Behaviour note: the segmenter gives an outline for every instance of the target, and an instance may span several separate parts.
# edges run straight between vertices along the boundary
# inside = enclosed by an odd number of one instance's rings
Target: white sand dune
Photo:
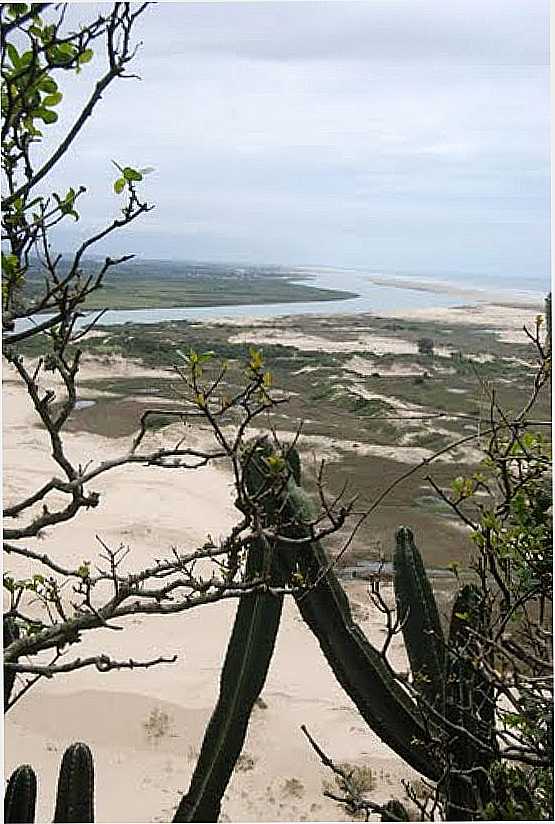
[[[51,820],[56,776],[63,749],[76,740],[88,741],[95,754],[97,782],[97,822],[169,821],[181,794],[187,787],[206,724],[217,697],[219,675],[236,605],[224,602],[170,617],[136,618],[122,622],[125,632],[101,630],[88,634],[70,656],[104,652],[116,658],[147,658],[178,653],[179,662],[147,670],[102,673],[88,669],[37,684],[7,715],[5,725],[5,770],[8,775],[19,763],[32,763],[39,776],[38,821]],[[255,709],[245,748],[246,756],[230,783],[223,807],[223,821],[340,821],[346,817],[336,804],[322,795],[322,780],[330,778],[298,729],[303,722],[335,759],[372,765],[378,778],[376,801],[404,795],[399,778],[415,776],[366,726],[353,705],[335,680],[315,640],[299,617],[294,603],[287,602],[275,654],[263,694],[267,707]],[[132,548],[129,565],[139,569],[175,546],[185,549],[227,532],[236,519],[230,476],[220,468],[210,467],[195,471],[172,471],[131,466],[103,475],[93,487],[102,493],[100,506],[48,531],[40,542],[32,542],[64,564],[93,560],[99,551],[96,533],[113,546],[123,542]],[[23,391],[7,373],[4,385],[4,501],[8,503],[42,483],[53,471],[48,444]],[[66,435],[67,452],[85,462],[124,452],[130,442],[81,433]],[[362,626],[376,645],[383,640],[381,615],[371,609]],[[167,713],[167,726],[157,740],[143,726],[156,713]],[[5,568],[23,576],[31,570],[30,564],[8,555]],[[394,640],[392,662],[402,668],[406,665],[400,640]],[[349,591],[362,604],[369,600],[360,582]],[[83,377],[100,374],[102,367],[84,364]],[[128,363],[124,374],[135,374]]]

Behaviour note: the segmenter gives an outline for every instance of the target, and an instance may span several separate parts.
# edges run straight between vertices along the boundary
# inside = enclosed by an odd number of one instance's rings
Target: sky
[[[143,79],[113,83],[50,182],[54,186],[87,185],[80,222],[58,234],[56,241],[64,250],[104,224],[120,207],[112,188],[116,173],[110,161],[155,169],[140,186],[155,209],[96,250],[103,253],[135,252],[141,257],[363,267],[381,272],[459,272],[527,279],[549,277],[549,81],[548,0],[335,0],[292,2],[171,2],[152,5],[137,24],[137,37],[143,42],[132,68]],[[65,132],[103,65],[96,56],[79,77],[65,84],[60,122],[49,129],[49,146]],[[101,3],[73,4],[71,20],[89,17]]]

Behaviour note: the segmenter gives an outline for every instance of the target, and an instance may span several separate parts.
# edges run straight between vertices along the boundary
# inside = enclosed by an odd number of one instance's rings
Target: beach
[[[125,631],[101,630],[88,633],[68,657],[106,653],[114,658],[142,660],[177,654],[177,662],[139,671],[99,672],[91,668],[40,682],[7,714],[5,724],[5,771],[7,775],[20,763],[31,763],[39,776],[37,821],[51,820],[57,771],[64,748],[75,741],[87,741],[95,756],[97,822],[168,822],[193,772],[206,724],[217,699],[219,676],[237,603],[228,601],[169,616],[138,617],[118,622]],[[293,602],[286,599],[277,645],[260,701],[254,710],[244,750],[224,799],[222,821],[337,821],[351,818],[338,804],[322,795],[323,783],[334,778],[321,764],[299,729],[303,723],[328,754],[338,762],[370,766],[374,772],[377,787],[369,797],[377,803],[404,796],[401,780],[419,777],[369,730],[333,675]],[[237,520],[231,473],[222,465],[193,470],[170,470],[126,465],[98,478],[92,487],[101,493],[100,505],[28,542],[62,563],[74,565],[86,560],[93,563],[102,549],[96,535],[110,546],[129,545],[128,568],[141,569],[176,547],[182,552],[226,534]],[[23,389],[7,369],[4,375],[4,500],[7,505],[52,476],[54,469],[45,437]],[[475,309],[432,309],[435,321],[458,324],[469,318],[510,341],[523,323],[523,309],[489,305]],[[67,452],[86,464],[127,452],[130,437],[109,437],[82,430],[65,434]],[[351,581],[345,585],[361,626],[372,643],[380,649],[384,638],[384,618],[371,604],[364,581]],[[147,380],[164,374],[122,359],[106,363],[87,354],[82,365],[81,380],[120,376]],[[402,640],[396,635],[390,651],[390,661],[399,671],[407,668]],[[32,571],[29,562],[8,555],[4,569],[22,577]],[[175,442],[179,424],[153,433],[151,442],[160,445]],[[184,434],[191,444],[204,443],[205,435],[191,428]],[[254,338],[248,322],[235,332],[247,343]],[[261,343],[278,332],[257,329],[253,342]],[[391,583],[383,583],[384,596],[393,603]],[[372,348],[370,338],[362,348]]]

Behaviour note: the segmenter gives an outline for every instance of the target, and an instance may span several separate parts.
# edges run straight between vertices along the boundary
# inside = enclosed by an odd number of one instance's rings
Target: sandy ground
[[[464,299],[481,300],[477,303],[447,308],[433,307],[422,309],[383,310],[376,314],[382,317],[461,325],[472,325],[484,327],[484,331],[496,334],[499,340],[506,343],[520,343],[524,341],[523,326],[534,331],[536,315],[544,310],[541,304],[515,300],[509,304],[484,299],[485,292],[445,288]],[[287,320],[296,325],[299,319],[292,315],[289,319],[282,318],[278,329],[272,327],[274,319],[243,318],[225,322],[241,328],[240,332],[230,338],[231,343],[247,343],[258,345],[278,343],[285,346],[292,346],[306,351],[335,352],[361,352],[372,351],[378,356],[389,354],[407,355],[417,353],[416,343],[397,337],[375,334],[370,327],[368,332],[362,331],[355,340],[331,340],[324,336],[304,334],[294,329],[287,329]],[[454,350],[447,347],[436,347],[435,352],[438,356],[448,358]],[[338,325],[341,319],[341,313],[328,317],[330,324]],[[354,372],[366,367],[360,362],[364,359],[356,356]],[[428,291],[442,291],[431,286],[423,287]],[[406,288],[404,282],[400,284],[390,284]],[[225,319],[211,322],[216,325]]]
[[[243,331],[229,338],[230,343],[242,343],[258,345],[271,344],[277,344],[295,347],[304,351],[314,351],[330,353],[337,352],[360,352],[373,351],[376,355],[393,354],[403,355],[408,354],[417,354],[417,344],[404,339],[379,335],[372,333],[363,333],[353,340],[332,340],[316,335],[305,335],[296,331],[284,330],[281,326],[277,329],[267,329],[263,327]],[[436,347],[434,351],[439,357],[449,357],[452,350],[445,347]]]
[[[63,750],[76,739],[89,742],[96,760],[97,822],[170,821],[181,793],[187,788],[206,724],[216,700],[219,675],[236,605],[230,602],[195,609],[173,617],[133,619],[124,623],[125,632],[103,630],[88,634],[77,652],[82,656],[102,651],[115,657],[142,659],[178,653],[178,663],[148,670],[101,673],[88,669],[37,684],[5,717],[5,771],[8,775],[19,763],[32,763],[39,776],[38,821],[51,820],[56,776]],[[337,760],[370,765],[375,771],[378,787],[373,796],[377,801],[404,796],[399,780],[412,772],[368,729],[334,678],[313,638],[290,601],[286,606],[275,654],[263,694],[266,708],[255,708],[240,770],[236,770],[225,797],[222,821],[341,820],[345,817],[336,804],[322,795],[322,781],[330,778],[299,731],[302,722]],[[185,472],[127,466],[100,478],[93,487],[103,493],[99,508],[81,514],[77,520],[49,530],[40,542],[30,541],[62,562],[94,561],[100,549],[94,535],[113,545],[123,542],[132,548],[130,565],[138,569],[176,546],[182,549],[199,545],[208,536],[224,535],[236,519],[229,475],[220,467]],[[9,373],[4,376],[4,499],[7,505],[51,475],[53,470],[47,443],[22,390]],[[65,436],[68,453],[84,462],[97,461],[128,449],[129,442],[80,433]],[[369,608],[361,625],[378,646],[383,640],[381,615]],[[167,713],[167,729],[156,741],[143,726],[156,713]],[[4,568],[23,576],[32,570],[28,563],[8,557]],[[349,591],[355,601],[368,607],[368,598],[362,582]],[[394,641],[392,661],[403,670],[406,664],[400,641]],[[107,367],[95,362],[83,367],[83,377],[101,376]],[[140,373],[131,364],[120,364],[128,376]]]

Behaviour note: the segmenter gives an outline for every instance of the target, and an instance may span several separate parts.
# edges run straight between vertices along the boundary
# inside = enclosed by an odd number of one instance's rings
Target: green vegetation
[[[117,272],[104,279],[101,288],[88,295],[83,306],[88,310],[114,309],[119,310],[152,309],[183,307],[227,306],[340,300],[356,297],[355,293],[321,288],[296,282],[299,277],[278,267],[264,267],[254,266],[238,267],[222,264],[203,264],[181,261],[134,260],[120,265]],[[24,293],[30,300],[38,296],[42,287],[40,267],[32,261],[27,273]],[[97,263],[85,259],[82,264],[84,277],[95,270]]]

